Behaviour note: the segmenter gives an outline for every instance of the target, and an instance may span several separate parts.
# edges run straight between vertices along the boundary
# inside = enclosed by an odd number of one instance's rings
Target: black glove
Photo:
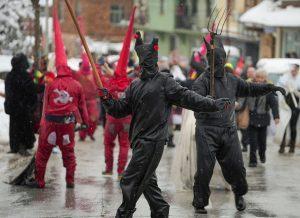
[[[226,98],[219,98],[221,99],[214,100],[216,106],[218,110],[222,110],[227,109],[229,108],[232,102],[231,103],[230,99]]]
[[[282,87],[273,85],[272,90],[274,92],[278,91],[281,92],[282,95],[285,96],[286,96],[286,90],[283,88]]]
[[[98,93],[99,97],[103,100],[111,99],[112,97],[112,96],[106,88],[100,88],[99,90],[98,88]]]
[[[82,125],[81,123],[80,129],[83,130],[88,129],[89,126],[87,124],[83,123]]]

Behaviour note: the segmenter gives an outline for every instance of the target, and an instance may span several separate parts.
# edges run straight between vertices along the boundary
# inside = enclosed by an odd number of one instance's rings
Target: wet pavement
[[[0,182],[0,217],[109,217],[113,217],[117,208],[121,202],[121,194],[116,174],[110,178],[106,178],[101,175],[102,170],[104,170],[104,153],[101,136],[101,130],[97,130],[97,142],[87,141],[83,143],[77,143],[76,148],[77,159],[76,184],[75,189],[66,189],[64,179],[65,171],[62,165],[60,154],[52,154],[47,168],[46,181],[46,188],[42,190],[38,190],[21,187],[13,186]],[[278,155],[278,146],[270,145],[267,152],[267,163],[263,165],[259,164],[257,168],[247,168],[247,174],[249,185],[249,192],[245,198],[248,204],[246,211],[242,212],[237,212],[235,208],[233,196],[230,191],[212,189],[211,200],[212,204],[208,211],[208,215],[195,215],[191,204],[192,200],[192,190],[180,191],[176,191],[170,175],[171,167],[174,153],[174,149],[166,148],[164,155],[157,172],[160,186],[166,199],[171,204],[170,213],[170,217],[292,217],[300,217],[300,169],[299,165],[300,161],[300,151],[299,147],[294,155]],[[133,217],[149,217],[150,213],[146,200],[142,196],[137,205],[137,210]],[[3,170],[4,162],[3,153],[0,156],[0,177]],[[245,163],[248,163],[248,158],[245,154]]]

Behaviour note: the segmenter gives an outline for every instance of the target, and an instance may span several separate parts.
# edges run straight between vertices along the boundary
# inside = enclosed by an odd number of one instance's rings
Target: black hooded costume
[[[265,85],[261,84],[248,83],[243,80],[236,77],[230,73],[226,73],[224,67],[226,55],[220,38],[216,37],[215,59],[215,98],[229,98],[232,103],[228,110],[213,112],[195,112],[196,124],[197,163],[197,171],[195,175],[194,190],[194,195],[193,206],[197,209],[202,209],[207,206],[210,194],[209,184],[212,176],[216,158],[219,163],[226,181],[231,185],[236,198],[237,209],[242,210],[246,207],[241,196],[246,194],[248,189],[246,178],[246,172],[244,165],[235,122],[235,112],[234,103],[237,97],[257,96],[264,95],[272,91],[280,91],[284,93],[283,89],[270,84]],[[199,77],[193,84],[193,90],[204,97],[210,94],[210,74],[209,69]],[[210,55],[212,51],[210,45],[205,41],[208,52],[207,56],[211,67],[211,62]]]
[[[123,195],[123,201],[117,212],[116,217],[132,217],[138,199],[143,193],[150,206],[151,212],[151,217],[168,217],[169,209],[169,205],[163,198],[160,190],[157,184],[157,178],[155,172],[162,156],[164,147],[168,137],[168,118],[170,114],[172,104],[184,107],[198,112],[203,111],[217,111],[223,109],[229,104],[228,99],[214,100],[203,97],[181,86],[174,80],[170,74],[158,71],[157,61],[158,57],[158,39],[154,38],[151,44],[144,44],[138,31],[136,35],[136,42],[135,49],[139,58],[141,70],[141,76],[132,82],[125,92],[125,98],[116,100],[105,90],[100,90],[100,95],[108,114],[118,118],[124,117],[131,114],[132,118],[129,135],[131,141],[132,157],[128,166],[124,173],[120,183]]]
[[[10,148],[12,153],[20,152],[21,154],[26,153],[26,149],[30,149],[34,147],[35,138],[34,134],[33,113],[35,111],[37,103],[37,96],[35,86],[30,76],[27,72],[29,65],[27,58],[24,54],[17,54],[11,59],[12,68],[11,72],[7,76],[5,80],[5,112],[10,115],[10,127],[9,131],[10,143]]]

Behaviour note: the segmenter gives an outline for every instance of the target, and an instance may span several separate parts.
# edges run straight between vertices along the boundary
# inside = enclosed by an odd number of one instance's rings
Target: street
[[[46,177],[46,189],[40,190],[13,186],[0,182],[0,217],[113,217],[121,201],[121,194],[116,174],[110,178],[106,178],[101,175],[102,170],[104,170],[104,160],[102,140],[102,128],[97,130],[96,143],[89,140],[83,143],[77,141],[76,148],[77,159],[76,184],[75,189],[66,190],[64,176],[65,171],[62,165],[60,154],[52,154],[48,165]],[[270,145],[267,152],[267,163],[264,165],[259,164],[257,168],[251,169],[247,168],[247,173],[249,185],[249,192],[245,198],[247,202],[247,209],[243,212],[237,212],[234,205],[233,193],[223,190],[212,190],[211,200],[212,206],[208,208],[208,216],[195,216],[193,208],[191,204],[193,195],[191,190],[187,191],[176,191],[174,187],[170,173],[175,149],[166,148],[164,155],[157,172],[160,186],[166,199],[170,204],[170,217],[299,217],[300,188],[299,184],[300,176],[300,170],[299,166],[300,158],[300,152],[298,151],[293,155],[286,154],[279,156],[277,151],[279,147]],[[146,201],[142,196],[137,205],[137,210],[133,217],[150,217],[150,211]],[[0,160],[1,170],[3,174],[3,168],[7,163],[3,163],[3,154],[1,154]],[[248,161],[248,157],[244,156],[244,160],[247,166]]]

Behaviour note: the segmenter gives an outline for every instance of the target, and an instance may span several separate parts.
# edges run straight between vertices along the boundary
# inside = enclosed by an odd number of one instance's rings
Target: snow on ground
[[[7,144],[9,141],[9,119],[8,115],[4,112],[4,98],[2,97],[0,97],[0,144]],[[0,80],[0,92],[4,93],[4,80]]]

